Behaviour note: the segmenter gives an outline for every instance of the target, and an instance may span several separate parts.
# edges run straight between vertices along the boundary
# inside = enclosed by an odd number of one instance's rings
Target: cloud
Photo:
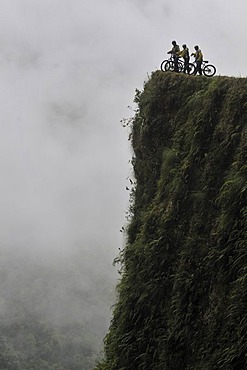
[[[88,288],[96,295],[95,275],[100,276],[99,280],[115,285],[116,272],[111,263],[123,243],[122,236],[119,230],[126,221],[124,216],[127,209],[129,193],[125,191],[126,179],[131,173],[129,162],[131,155],[126,131],[121,127],[120,119],[134,115],[126,106],[132,105],[135,88],[141,89],[144,81],[153,70],[158,69],[173,39],[177,40],[180,45],[186,42],[192,50],[194,44],[199,44],[206,58],[216,65],[219,74],[246,75],[245,50],[245,16],[247,5],[243,1],[237,0],[233,3],[208,0],[205,6],[193,0],[181,3],[171,1],[117,0],[13,0],[2,2],[0,17],[0,167],[1,174],[0,191],[0,242],[2,250],[6,252],[6,263],[11,277],[12,269],[16,268],[15,254],[25,256],[34,267],[37,260],[45,266],[54,265],[57,258],[64,261],[80,254],[80,267]],[[11,278],[6,286],[14,288],[15,280]],[[109,310],[105,308],[105,319],[109,319]],[[20,277],[24,273],[19,266]],[[61,271],[62,262],[56,271]]]

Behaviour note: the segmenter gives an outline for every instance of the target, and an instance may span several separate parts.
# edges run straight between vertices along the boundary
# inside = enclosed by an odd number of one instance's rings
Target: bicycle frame
[[[175,68],[175,64],[174,57],[171,55],[169,59],[164,60],[161,64],[161,67],[160,67],[162,71],[166,72],[171,71],[169,72],[174,72]],[[185,69],[185,65],[184,60],[180,57],[178,57],[177,63],[178,67],[178,71],[179,73],[184,71]],[[187,71],[185,71],[189,74],[193,74],[195,68],[193,63],[189,63],[189,67]]]

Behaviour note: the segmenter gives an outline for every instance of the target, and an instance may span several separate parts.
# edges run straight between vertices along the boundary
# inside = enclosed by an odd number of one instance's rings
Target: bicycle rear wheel
[[[216,70],[215,66],[209,64],[207,65],[203,68],[203,74],[208,77],[211,77],[215,75],[216,71]]]
[[[195,65],[193,63],[189,63],[188,67],[188,71],[187,71],[189,75],[193,75],[195,71]]]

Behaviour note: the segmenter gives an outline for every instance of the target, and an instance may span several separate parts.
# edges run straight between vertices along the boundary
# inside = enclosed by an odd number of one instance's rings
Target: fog
[[[75,320],[85,323],[95,335],[95,343],[100,344],[109,325],[112,305],[114,301],[114,290],[118,277],[116,269],[111,263],[124,245],[123,236],[119,231],[126,222],[125,213],[128,208],[129,193],[124,189],[132,175],[130,161],[132,155],[128,140],[128,132],[121,126],[120,119],[133,117],[133,99],[136,88],[141,89],[145,80],[159,67],[174,39],[180,44],[187,43],[191,50],[195,44],[199,44],[206,58],[216,65],[218,75],[246,76],[247,70],[244,44],[247,37],[244,31],[247,4],[242,1],[209,0],[203,3],[192,0],[180,4],[170,1],[118,0],[2,0],[1,4],[0,23],[0,206],[0,225],[1,283],[0,315],[3,320],[9,320],[16,305],[23,303],[32,311],[53,321]]]

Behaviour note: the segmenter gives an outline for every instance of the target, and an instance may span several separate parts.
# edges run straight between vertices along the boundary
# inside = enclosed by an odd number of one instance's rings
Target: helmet
[[[172,44],[175,45],[176,45],[176,41],[172,41]]]
[[[183,44],[182,47],[185,48],[187,47],[186,44]]]
[[[194,50],[198,50],[199,48],[199,46],[197,45],[193,47],[196,49]]]

